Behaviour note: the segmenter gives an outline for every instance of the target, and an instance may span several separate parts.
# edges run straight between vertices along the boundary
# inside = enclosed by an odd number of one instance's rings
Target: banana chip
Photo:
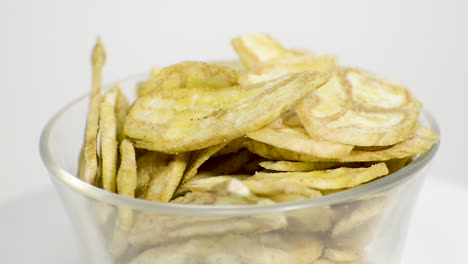
[[[118,144],[119,144],[125,139],[124,130],[124,124],[127,113],[130,106],[128,100],[122,92],[119,86],[116,87],[117,96],[115,104],[116,128],[116,135]]]
[[[104,94],[100,107],[100,117],[101,139],[101,155],[102,161],[101,165],[102,173],[102,183],[103,189],[112,192],[116,192],[116,182],[117,160],[117,120],[115,112],[116,103],[118,94],[117,87],[115,87]]]
[[[289,111],[280,116],[281,117],[270,124],[256,131],[248,133],[247,137],[276,147],[290,150],[298,153],[316,156],[326,158],[338,158],[346,156],[350,153],[354,146],[321,140],[310,137],[306,130],[305,130],[296,113]]]
[[[333,55],[327,55],[313,56],[295,53],[290,53],[278,58],[272,59],[258,64],[246,74],[242,75],[238,81],[242,84],[256,83],[271,80],[279,77],[285,74],[293,72],[312,71],[332,72],[337,66],[337,57]]]
[[[265,181],[290,182],[301,184],[310,188],[319,189],[335,189],[355,187],[356,186],[387,174],[388,170],[385,163],[379,163],[367,168],[348,168],[344,167],[333,169],[320,171],[300,172],[265,173],[261,172],[254,175],[250,179],[254,180]]]
[[[125,140],[120,144],[121,162],[117,175],[117,190],[118,194],[128,197],[133,198],[135,197],[135,190],[137,186],[137,171],[135,155],[135,150],[132,144],[129,140]]]
[[[280,43],[267,34],[263,33],[258,33],[254,34],[248,34],[235,38],[231,42],[231,44],[234,50],[235,50],[246,69],[252,69],[256,65],[261,62],[283,56],[289,53]]]
[[[141,95],[147,94],[154,90],[181,88],[194,88],[201,87],[220,88],[238,85],[238,72],[230,67],[222,66],[217,64],[213,64],[201,62],[196,62],[186,61],[162,69],[155,73],[153,78],[149,80],[139,93]]]
[[[264,161],[259,163],[260,166],[266,169],[275,171],[296,172],[304,172],[316,170],[322,170],[340,166],[343,163],[337,162],[303,162],[281,161]]]
[[[152,68],[150,72],[149,79],[146,81],[139,82],[137,85],[137,89],[136,90],[138,98],[147,94],[153,89],[153,85],[157,76],[161,70],[162,68],[156,66]]]
[[[277,248],[281,249],[293,255],[302,261],[299,263],[309,263],[314,260],[318,259],[322,255],[323,244],[320,237],[311,233],[293,233],[295,234],[280,232],[271,232],[258,235],[261,244],[266,247]]]
[[[328,75],[324,73],[312,72],[289,74],[275,80],[246,87],[236,87],[217,89],[179,89],[154,91],[147,95],[137,99],[130,110],[125,122],[125,134],[135,141],[136,147],[168,153],[175,153],[200,149],[236,139],[273,121],[283,112],[304,96],[324,84],[328,79]],[[236,101],[232,99],[233,92],[239,96]]]
[[[85,140],[80,155],[79,162],[78,177],[88,183],[98,185],[96,181],[96,176],[98,172],[97,147],[97,143],[99,124],[99,107],[101,99],[102,79],[102,70],[106,61],[106,53],[102,41],[98,38],[97,42],[93,50],[92,58],[93,74],[93,79],[91,95],[86,123]]]
[[[148,184],[152,178],[156,177],[160,170],[163,170],[167,165],[171,157],[170,155],[162,153],[149,151],[138,156],[137,161],[137,181],[136,196],[143,199],[146,194],[148,188]]]
[[[363,150],[352,150],[349,155],[341,158],[334,159],[320,158],[315,156],[302,154],[285,149],[278,148],[267,144],[252,140],[244,142],[244,144],[250,151],[268,159],[277,160],[302,161],[309,162],[356,162],[379,161],[384,161],[392,159],[400,159],[415,156],[427,152],[432,146],[438,142],[439,138],[438,134],[418,123],[415,128],[414,132],[407,140],[383,149],[373,151]]]
[[[349,214],[346,214],[337,221],[331,233],[331,237],[337,237],[347,233],[351,231],[357,227],[367,222],[373,218],[377,216],[387,207],[388,201],[383,198],[377,198],[375,199],[367,200],[360,202],[358,206],[352,210],[351,210]]]
[[[258,243],[258,239],[236,234],[226,235],[227,236],[215,237],[197,238],[154,248],[147,250],[130,262],[130,264],[157,264],[161,263],[181,264],[192,263],[215,264],[223,263],[224,264],[249,264],[253,263],[272,264],[294,263],[295,264],[305,264],[309,263],[284,250],[273,247],[261,247]]]
[[[282,214],[275,214],[251,216],[231,216],[194,217],[172,216],[164,216],[148,213],[139,215],[129,237],[130,243],[137,247],[141,247],[152,246],[172,241],[183,240],[196,237],[235,234],[250,234],[261,233],[284,228],[287,224],[286,217]],[[197,204],[201,201],[211,201],[216,198],[212,194],[206,193],[203,198],[198,198],[188,200]],[[226,200],[220,199],[218,201],[225,205]]]
[[[388,146],[401,142],[409,137],[413,131],[418,118],[421,105],[416,99],[411,96],[407,89],[394,83],[366,72],[350,68],[345,68],[336,71],[328,83],[314,93],[310,94],[299,102],[296,109],[299,116],[306,129],[311,136],[334,142],[360,146]]]
[[[152,177],[148,184],[148,187],[144,195],[144,199],[153,201],[166,202],[170,201],[176,189],[180,183],[188,163],[190,157],[190,153],[179,153],[178,155],[174,155],[173,159],[167,164],[167,166],[157,171]]]
[[[135,197],[135,191],[137,184],[137,173],[134,147],[130,141],[125,140],[120,144],[121,163],[117,175],[117,190],[118,194],[128,197],[133,198]],[[119,257],[127,249],[128,243],[128,235],[132,227],[134,220],[132,208],[122,207],[119,208],[117,221],[114,228],[114,234],[112,239],[110,251],[114,257]]]
[[[206,148],[198,151],[193,154],[192,155],[191,159],[182,179],[182,184],[184,184],[191,180],[197,174],[198,170],[203,163],[205,162],[214,154],[225,147],[228,143],[224,143],[217,145]]]

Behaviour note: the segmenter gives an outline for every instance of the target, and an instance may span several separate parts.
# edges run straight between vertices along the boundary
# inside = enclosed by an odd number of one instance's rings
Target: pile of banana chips
[[[212,63],[188,61],[162,68],[154,66],[148,79],[134,88],[138,98],[130,104],[118,86],[103,92],[101,77],[106,58],[102,42],[98,41],[93,52],[93,84],[78,175],[80,179],[108,191],[129,197],[173,204],[230,205],[265,205],[315,198],[361,185],[392,173],[410,163],[414,157],[428,151],[439,139],[438,134],[417,122],[422,105],[403,85],[360,69],[340,65],[336,55],[318,55],[306,49],[287,49],[266,33],[242,35],[230,43],[238,55],[239,61]],[[129,262],[134,264],[160,263],[361,263],[364,258],[363,247],[372,238],[372,228],[361,224],[376,221],[376,217],[388,204],[388,200],[378,195],[344,205],[326,206],[307,211],[264,216],[224,217],[205,219],[185,219],[134,212],[121,208],[114,233],[111,252],[118,258],[129,248],[138,253]]]

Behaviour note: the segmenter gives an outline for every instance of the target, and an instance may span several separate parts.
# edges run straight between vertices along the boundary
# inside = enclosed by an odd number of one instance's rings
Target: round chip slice
[[[337,70],[328,83],[299,102],[296,109],[300,119],[311,136],[334,142],[359,146],[386,146],[395,144],[408,138],[414,129],[422,105],[412,96],[407,89],[393,82],[363,71],[351,68],[343,68]]]
[[[245,87],[232,87],[213,89],[186,88],[167,90],[156,90],[142,97],[138,98],[129,111],[124,128],[125,134],[134,141],[136,147],[168,153],[175,153],[200,149],[230,141],[260,128],[273,121],[304,96],[324,84],[329,78],[327,73],[315,72],[291,73],[274,80]]]

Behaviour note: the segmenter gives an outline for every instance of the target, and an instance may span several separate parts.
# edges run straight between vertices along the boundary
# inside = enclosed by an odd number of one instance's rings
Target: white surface
[[[11,241],[0,240],[0,247],[2,251],[2,263],[36,263],[59,264],[63,263],[76,264],[85,264],[80,256],[75,235],[56,193],[51,186],[40,191],[25,196],[0,206],[0,211],[6,214],[0,227],[0,235],[13,238]],[[459,185],[450,182],[431,179],[425,185],[416,208],[409,231],[402,264],[426,264],[439,263],[466,264],[466,245],[468,245],[468,211],[465,203],[468,199],[468,187]]]
[[[116,1],[2,0],[0,5],[0,82],[2,101],[0,108],[2,115],[0,170],[2,174],[0,188],[0,203],[34,196],[49,185],[49,179],[38,153],[39,134],[46,122],[60,107],[89,90],[90,78],[90,51],[98,33],[102,36],[108,52],[108,59],[104,79],[108,82],[146,71],[153,65],[164,65],[182,60],[208,60],[235,57],[228,41],[237,34],[260,31],[268,32],[279,39],[288,47],[308,47],[320,53],[336,53],[343,63],[359,66],[406,83],[413,92],[436,117],[442,130],[442,145],[432,167],[432,177],[448,179],[457,184],[468,184],[468,173],[460,168],[466,161],[468,126],[468,87],[466,80],[468,76],[468,29],[467,2],[458,0],[436,1],[404,0],[384,1],[361,0],[347,1],[265,1],[201,1]],[[0,242],[14,245],[13,252],[23,252],[20,238],[1,235]],[[36,203],[35,211],[44,206],[41,199],[30,199]],[[8,212],[0,211],[1,222]],[[450,200],[446,204],[457,204],[459,200]],[[429,259],[427,263],[439,263]],[[11,229],[19,227],[15,223]],[[425,252],[432,255],[438,252]],[[455,231],[454,239],[459,235]]]

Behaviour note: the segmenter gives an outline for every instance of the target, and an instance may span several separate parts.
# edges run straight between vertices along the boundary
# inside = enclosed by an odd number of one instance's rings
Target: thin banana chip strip
[[[316,189],[332,189],[351,188],[374,179],[388,174],[388,170],[385,163],[379,163],[367,168],[348,168],[344,167],[321,171],[299,172],[266,173],[262,172],[256,174],[250,178],[251,180],[267,181],[290,182],[303,184],[305,186]]]
[[[116,190],[116,182],[117,160],[118,153],[117,152],[118,145],[117,138],[117,120],[115,112],[117,97],[117,89],[113,88],[104,94],[100,107],[100,116],[101,138],[101,156],[102,160],[101,164],[102,176],[102,188],[114,193]]]
[[[289,161],[264,161],[259,163],[260,166],[266,169],[275,171],[294,172],[303,172],[317,170],[322,170],[340,166],[343,163],[337,162],[303,162],[297,161],[299,162]]]
[[[163,168],[157,172],[152,177],[148,184],[148,188],[144,197],[147,200],[163,202],[169,202],[171,199],[176,189],[180,183],[188,163],[190,157],[190,153],[179,153],[178,155],[174,155],[174,158]]]
[[[248,133],[247,137],[276,147],[290,150],[299,153],[326,158],[338,158],[346,156],[352,151],[353,146],[344,144],[332,142],[311,138],[294,112],[287,112],[270,124],[258,130]]]
[[[247,141],[243,143],[250,151],[268,159],[277,160],[316,162],[355,162],[378,161],[384,161],[392,159],[399,159],[418,155],[427,152],[432,146],[438,142],[439,138],[438,134],[420,124],[416,124],[414,134],[410,136],[407,140],[380,150],[373,151],[359,150],[354,150],[347,156],[341,158],[335,159],[320,158],[315,156],[298,153],[285,149],[277,148],[270,145],[255,141]]]
[[[328,74],[316,72],[305,72],[301,73],[289,74],[275,80],[246,87],[215,89],[182,89],[155,91],[145,96],[138,98],[130,110],[125,123],[125,134],[135,141],[136,147],[169,153],[176,153],[204,148],[233,140],[242,136],[249,132],[254,131],[278,118],[284,111],[304,96],[324,84],[328,79]],[[235,103],[229,96],[233,90],[240,89],[244,91],[243,96]],[[227,105],[223,105],[223,101],[228,101]],[[218,97],[224,95],[228,98]]]
[[[100,39],[99,38],[93,50],[92,58],[93,74],[93,79],[91,96],[86,124],[85,138],[83,147],[80,154],[79,163],[78,177],[88,183],[98,185],[96,181],[96,176],[98,172],[97,147],[97,143],[99,124],[99,105],[101,100],[102,78],[102,70],[106,61],[106,53]]]
[[[252,69],[256,65],[261,62],[280,57],[288,53],[288,51],[277,41],[270,36],[261,32],[256,34],[249,34],[245,35],[235,38],[230,42],[232,46],[238,55],[241,62],[242,62],[246,69]]]
[[[159,171],[164,169],[169,161],[171,156],[167,154],[156,152],[149,151],[142,154],[137,158],[137,181],[136,196],[143,199],[146,194],[150,180],[157,176],[154,176],[159,173]]]
[[[117,175],[117,190],[118,194],[128,197],[133,198],[135,197],[135,190],[137,186],[137,171],[135,154],[135,150],[132,143],[129,140],[125,140],[120,144],[121,162]]]

